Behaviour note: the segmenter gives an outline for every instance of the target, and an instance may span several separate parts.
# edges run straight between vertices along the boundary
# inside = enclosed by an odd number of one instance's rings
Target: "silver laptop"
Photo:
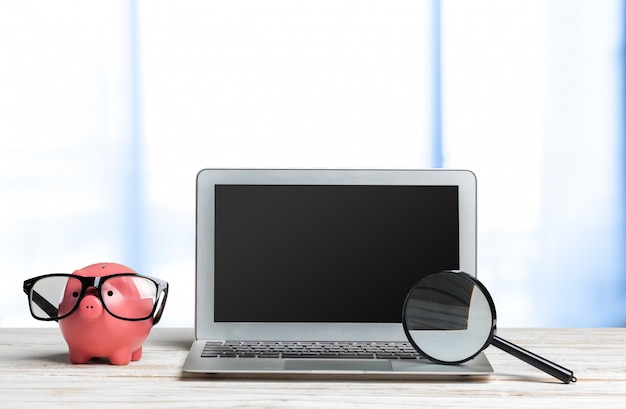
[[[387,377],[420,377],[465,375],[486,376],[493,370],[483,354],[462,365],[437,365],[419,357],[407,341],[401,322],[403,302],[410,288],[424,275],[446,269],[460,270],[476,275],[476,181],[472,172],[460,170],[297,170],[207,169],[199,172],[197,180],[196,283],[196,339],[184,364],[184,371],[237,376],[278,375],[331,375]]]

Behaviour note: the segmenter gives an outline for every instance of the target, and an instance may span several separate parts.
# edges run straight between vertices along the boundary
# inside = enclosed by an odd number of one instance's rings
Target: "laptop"
[[[425,275],[447,269],[460,270],[476,276],[476,180],[473,172],[462,170],[338,170],[204,169],[197,176],[196,260],[196,304],[195,339],[184,364],[183,371],[218,375],[253,376],[335,375],[353,377],[394,377],[487,376],[493,371],[484,354],[462,365],[439,365],[418,356],[406,339],[401,322],[403,302],[412,285]]]

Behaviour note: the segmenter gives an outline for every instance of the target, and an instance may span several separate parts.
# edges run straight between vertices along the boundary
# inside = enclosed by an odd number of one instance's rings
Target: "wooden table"
[[[83,365],[69,364],[66,345],[58,329],[14,329],[0,328],[0,408],[52,408],[56,407],[90,409],[96,407],[116,408],[233,408],[237,407],[264,408],[438,408],[442,407],[529,408],[551,407],[560,408],[626,408],[626,328],[612,329],[500,329],[498,335],[573,370],[579,382],[565,385],[519,360],[492,347],[486,350],[496,372],[488,381],[408,381],[289,379],[218,379],[200,375],[183,373],[181,369],[193,337],[193,330],[156,327],[146,342],[142,359],[127,366],[114,366],[102,359]]]

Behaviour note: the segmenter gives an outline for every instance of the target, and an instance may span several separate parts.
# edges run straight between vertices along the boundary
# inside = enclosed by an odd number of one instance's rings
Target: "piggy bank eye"
[[[79,296],[79,292],[75,291],[72,293],[72,295],[75,299],[76,298]]]
[[[108,290],[110,291],[107,291],[107,295],[110,297],[114,295],[112,294],[114,294],[112,290]]]

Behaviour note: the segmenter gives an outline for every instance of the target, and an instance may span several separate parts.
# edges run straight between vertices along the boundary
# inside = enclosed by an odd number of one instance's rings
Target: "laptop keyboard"
[[[203,358],[300,358],[345,359],[418,359],[422,358],[409,343],[397,342],[283,342],[209,342],[205,343],[202,355]]]

